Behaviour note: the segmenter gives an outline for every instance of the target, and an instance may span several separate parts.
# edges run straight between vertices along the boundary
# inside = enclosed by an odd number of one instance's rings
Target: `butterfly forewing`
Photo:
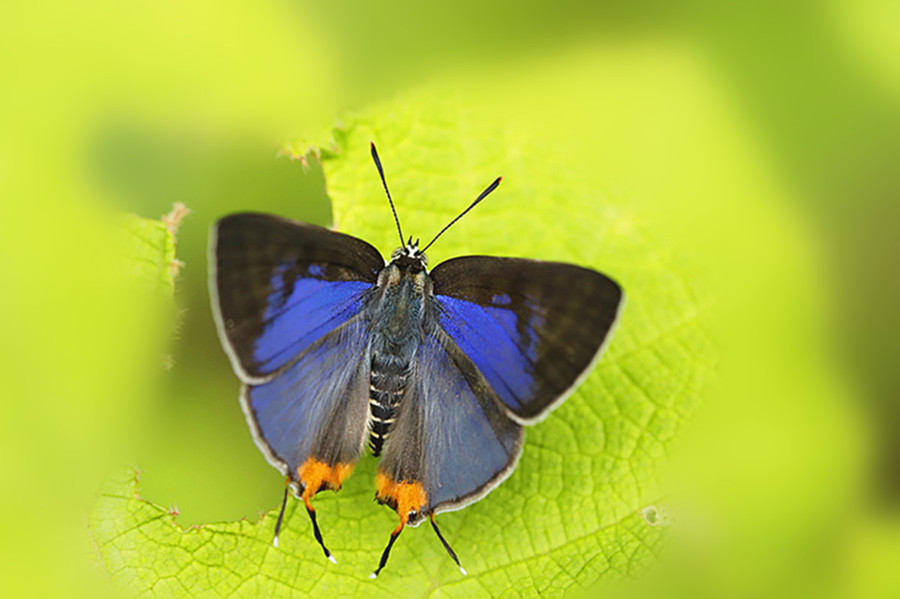
[[[373,285],[384,262],[377,250],[362,240],[315,226],[267,215],[246,213],[229,216],[219,222],[213,234],[211,291],[220,334],[237,373],[247,382],[260,382],[287,365],[302,351],[360,311],[365,294]]]
[[[538,420],[551,408],[566,397],[599,355],[618,317],[623,298],[622,290],[614,281],[595,271],[571,265],[522,259],[472,256],[452,259],[437,266],[431,273],[438,306],[438,322],[483,375],[512,418],[526,424]]]

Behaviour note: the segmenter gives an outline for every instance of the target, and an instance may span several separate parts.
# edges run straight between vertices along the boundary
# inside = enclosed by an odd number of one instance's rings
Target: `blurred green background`
[[[466,94],[487,93],[533,123],[532,133],[575,148],[581,160],[573,172],[589,172],[592,162],[623,175],[610,185],[618,195],[667,198],[655,217],[740,301],[721,303],[723,382],[686,437],[671,474],[675,497],[688,497],[671,550],[647,578],[624,591],[721,596],[765,590],[867,597],[900,590],[896,566],[900,557],[900,365],[895,341],[900,335],[900,168],[900,4],[886,0],[734,3],[706,1],[492,3],[463,1],[450,4],[266,2],[7,3],[0,10],[0,183],[6,225],[0,239],[0,343],[7,410],[0,442],[3,522],[0,526],[0,595],[77,595],[105,589],[86,540],[85,523],[93,495],[112,467],[125,463],[142,469],[142,496],[180,509],[182,525],[255,517],[277,503],[281,477],[259,457],[236,404],[237,384],[215,337],[206,294],[205,234],[216,217],[241,209],[273,212],[326,225],[332,220],[323,173],[314,159],[307,168],[276,153],[284,141],[315,139],[344,116],[444,77],[473,81]],[[141,293],[119,270],[121,214],[158,218],[180,200],[191,209],[178,234],[178,256],[183,262],[173,302]],[[744,220],[759,236],[747,245],[717,252],[722,230]],[[794,240],[789,255],[770,255],[766,227]],[[747,181],[764,181],[756,189],[762,210],[744,205]],[[778,222],[750,222],[758,214],[778,214]],[[743,308],[780,305],[770,312]],[[701,165],[685,157],[711,157]]]

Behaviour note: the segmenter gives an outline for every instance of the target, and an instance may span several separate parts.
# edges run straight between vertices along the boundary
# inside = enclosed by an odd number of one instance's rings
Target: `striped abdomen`
[[[370,375],[369,408],[369,445],[375,457],[380,455],[383,445],[389,434],[398,412],[399,405],[411,373],[411,365],[408,360],[392,354],[376,352],[373,354]]]

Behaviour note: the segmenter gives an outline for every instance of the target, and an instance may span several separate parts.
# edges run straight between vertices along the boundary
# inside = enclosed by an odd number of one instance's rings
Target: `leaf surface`
[[[566,168],[565,153],[548,153],[540,136],[528,137],[517,123],[506,123],[497,112],[434,84],[346,119],[321,155],[328,192],[334,203],[335,228],[370,241],[386,255],[400,242],[369,151],[369,141],[376,141],[405,234],[429,240],[499,174],[505,177],[499,189],[442,237],[429,253],[430,264],[463,254],[510,255],[571,262],[599,269],[619,281],[629,297],[620,326],[602,361],[579,389],[544,422],[527,430],[524,453],[515,474],[478,503],[438,517],[443,530],[470,575],[462,577],[428,527],[407,530],[398,540],[387,568],[375,582],[368,579],[395,524],[394,512],[373,502],[375,459],[365,456],[339,494],[322,493],[314,500],[325,539],[340,563],[328,564],[312,536],[307,514],[291,499],[278,550],[271,543],[277,509],[256,522],[240,521],[182,529],[168,509],[139,498],[136,474],[127,470],[112,476],[93,512],[92,534],[104,563],[117,585],[140,592],[221,596],[341,595],[482,597],[557,594],[574,587],[639,575],[653,559],[667,526],[655,472],[703,393],[715,356],[704,324],[707,302],[687,266],[642,228],[629,199],[599,190],[583,170]]]

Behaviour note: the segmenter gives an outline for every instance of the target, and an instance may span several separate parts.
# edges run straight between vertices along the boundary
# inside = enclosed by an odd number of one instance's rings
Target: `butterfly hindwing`
[[[623,293],[618,284],[600,273],[573,265],[511,258],[471,256],[452,259],[438,265],[431,273],[438,307],[438,323],[477,367],[513,419],[525,424],[537,421],[571,392],[600,354],[617,320],[623,301]]]
[[[437,327],[432,333],[425,336],[417,354],[415,370],[415,382],[408,387],[392,432],[385,445],[378,471],[390,481],[421,485],[424,504],[412,506],[418,513],[408,521],[414,525],[425,515],[457,508],[476,500],[500,483],[512,470],[521,452],[523,437],[523,428],[508,418],[487,382],[451,338]],[[380,499],[392,499],[384,494],[379,487]],[[399,512],[403,506],[392,505]]]
[[[246,382],[259,384],[287,365],[301,352],[361,311],[364,296],[373,285],[384,262],[377,250],[362,240],[316,226],[262,214],[245,213],[225,217],[216,225],[211,244],[212,259],[211,294],[220,334],[236,372]]]
[[[369,368],[367,322],[359,315],[335,329],[305,349],[298,358],[269,381],[259,385],[245,385],[241,397],[242,406],[253,431],[256,442],[272,465],[302,484],[300,468],[311,459],[331,467],[341,464],[352,465],[361,453],[366,434]]]

